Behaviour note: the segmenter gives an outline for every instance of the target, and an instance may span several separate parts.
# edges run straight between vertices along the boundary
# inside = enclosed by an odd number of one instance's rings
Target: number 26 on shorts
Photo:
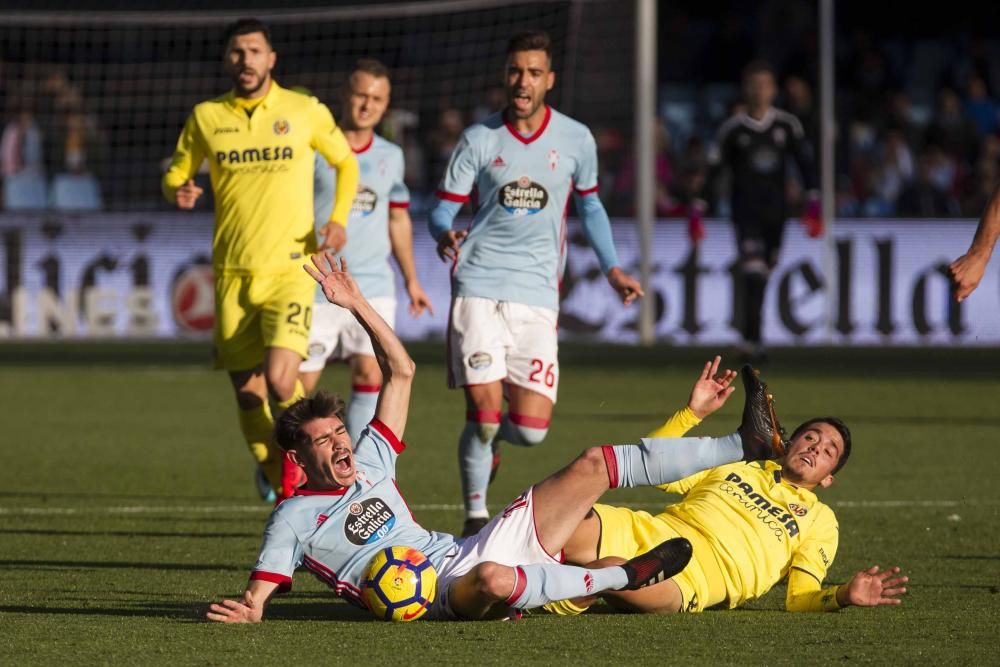
[[[551,363],[546,366],[542,360],[538,359],[531,359],[532,371],[528,378],[528,382],[544,383],[545,387],[552,388],[556,380],[555,370],[555,364]]]

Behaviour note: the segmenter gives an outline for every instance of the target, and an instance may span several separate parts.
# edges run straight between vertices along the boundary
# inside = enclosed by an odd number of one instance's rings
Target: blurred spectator
[[[815,107],[811,87],[805,79],[797,76],[791,76],[784,83],[785,109],[798,118],[803,127],[806,137],[812,145],[817,145],[819,134],[819,124],[817,111]]]
[[[663,118],[658,118],[655,125],[655,146],[654,150],[655,168],[655,213],[657,217],[665,217],[676,215],[678,210],[678,204],[671,191],[674,177],[670,153],[670,136]],[[633,151],[624,161],[619,172],[615,190],[623,202],[635,192],[636,182],[635,160]],[[627,209],[634,211],[634,201]]]
[[[506,107],[507,101],[507,96],[505,88],[501,85],[497,84],[489,87],[486,93],[485,99],[485,103],[479,105],[473,110],[472,117],[474,122],[480,122],[489,116],[502,110]]]
[[[911,149],[917,150],[923,147],[923,127],[915,120],[911,98],[904,92],[896,91],[889,97],[886,125],[898,128],[902,132],[905,142]]]
[[[97,133],[93,121],[78,110],[71,110],[65,115],[64,126],[62,171],[54,176],[51,194],[53,208],[61,210],[101,210],[102,201],[97,180],[88,167],[88,158],[92,156],[99,142],[95,141]]]
[[[952,156],[967,161],[974,161],[977,156],[978,148],[978,136],[975,125],[963,114],[961,102],[957,94],[953,90],[945,88],[939,93],[936,113],[927,131],[926,143],[936,145]]]
[[[429,159],[431,182],[435,184],[439,181],[457,144],[464,129],[464,120],[461,111],[450,107],[444,109],[439,115],[437,124],[428,135],[429,151]]]
[[[43,144],[42,135],[28,102],[17,102],[0,138],[0,171],[3,177],[3,192],[4,210],[45,208],[47,204],[47,192],[43,156]]]
[[[974,123],[981,135],[991,135],[996,133],[998,124],[998,108],[996,102],[989,96],[985,82],[979,77],[974,77],[970,80],[967,90],[967,95],[964,105],[965,112]]]
[[[904,217],[937,218],[957,216],[960,212],[957,203],[946,191],[939,187],[940,177],[940,159],[929,151],[919,155],[916,179],[902,191],[897,204],[897,214]]]
[[[881,168],[877,184],[875,189],[880,197],[889,207],[883,215],[894,215],[895,204],[904,189],[912,181],[914,174],[914,165],[912,152],[907,144],[902,130],[898,128],[891,128],[887,130],[885,140],[880,152],[880,160]]]

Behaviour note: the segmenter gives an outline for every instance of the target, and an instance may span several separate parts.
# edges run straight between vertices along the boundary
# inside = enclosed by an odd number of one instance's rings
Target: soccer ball
[[[363,589],[363,597],[368,607],[377,618],[387,621],[406,622],[420,618],[433,601],[436,590],[437,574],[433,566],[423,553],[411,547],[394,546],[382,549],[372,558],[367,567]]]

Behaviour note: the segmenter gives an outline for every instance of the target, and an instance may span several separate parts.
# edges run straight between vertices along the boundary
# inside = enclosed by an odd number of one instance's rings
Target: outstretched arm
[[[248,584],[241,601],[225,599],[220,603],[212,603],[206,615],[207,620],[224,623],[257,623],[262,621],[264,608],[279,587],[277,583],[261,580],[251,580]]]
[[[347,263],[343,259],[339,268],[326,255],[322,253],[312,256],[313,266],[304,265],[305,270],[320,284],[327,300],[350,311],[370,336],[384,380],[374,415],[402,441],[407,419],[410,394],[415,370],[415,364],[394,332],[363,296],[347,270]]]
[[[980,221],[973,240],[967,252],[949,265],[949,273],[952,280],[954,297],[959,303],[968,297],[977,287],[982,278],[1000,233],[1000,186],[993,193]]]
[[[822,588],[821,582],[808,572],[794,567],[789,571],[786,601],[786,610],[794,612],[811,612],[834,611],[847,606],[863,606],[896,605],[901,603],[900,596],[906,593],[905,585],[909,578],[900,574],[900,567],[895,567],[881,572],[877,565],[865,571],[859,572],[846,584]]]

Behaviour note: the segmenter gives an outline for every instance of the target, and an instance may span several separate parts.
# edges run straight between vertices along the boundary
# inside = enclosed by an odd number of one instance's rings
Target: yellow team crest
[[[273,128],[275,135],[282,136],[288,134],[290,130],[290,125],[288,121],[284,119],[280,119],[274,122]]]

